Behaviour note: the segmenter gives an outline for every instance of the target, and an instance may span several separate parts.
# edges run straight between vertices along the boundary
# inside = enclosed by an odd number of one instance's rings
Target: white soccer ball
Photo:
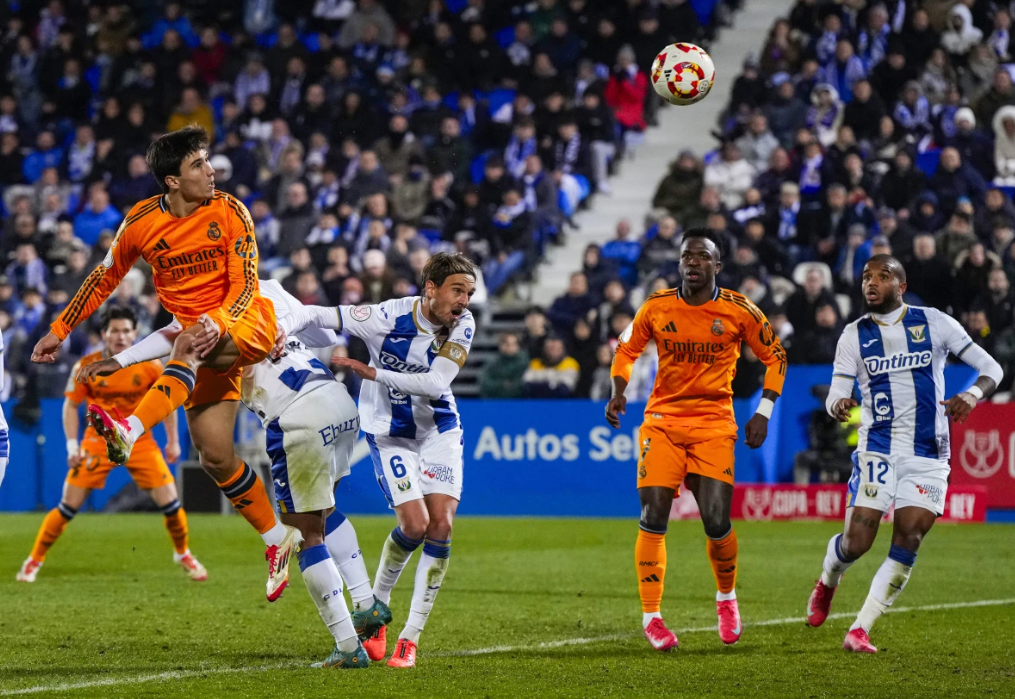
[[[715,77],[714,64],[708,53],[696,45],[687,43],[677,43],[668,46],[657,55],[651,70],[651,81],[656,92],[670,103],[676,105],[690,105],[702,100],[711,90]]]

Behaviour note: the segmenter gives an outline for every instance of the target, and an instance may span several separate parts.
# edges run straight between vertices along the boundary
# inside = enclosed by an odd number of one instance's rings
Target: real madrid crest
[[[716,336],[721,336],[725,333],[725,329],[724,325],[720,319],[714,319],[711,329],[712,334]]]

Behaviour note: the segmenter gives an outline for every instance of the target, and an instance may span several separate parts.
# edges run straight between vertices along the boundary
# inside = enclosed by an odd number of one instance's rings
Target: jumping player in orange
[[[186,329],[176,339],[168,366],[129,417],[122,419],[93,404],[87,414],[97,433],[106,440],[108,456],[113,463],[125,463],[139,438],[181,406],[185,406],[191,435],[203,466],[236,508],[264,538],[269,568],[267,599],[276,600],[288,582],[288,561],[299,538],[298,530],[278,523],[261,480],[234,454],[233,437],[243,367],[259,363],[270,354],[277,333],[273,305],[259,294],[256,245],[253,223],[243,203],[214,188],[214,171],[208,161],[207,136],[199,127],[188,127],[159,137],[148,149],[146,161],[164,193],[136,204],[121,225],[107,255],[34,348],[33,362],[52,362],[66,336],[101,305],[140,256],[151,266],[158,299]],[[79,381],[105,374],[100,366],[83,366],[78,375]]]
[[[33,549],[16,576],[20,582],[34,582],[49,549],[57,540],[92,490],[103,488],[109,473],[117,466],[107,458],[105,441],[89,426],[80,445],[78,408],[85,399],[110,409],[133,410],[162,373],[162,364],[156,360],[136,365],[107,378],[78,383],[72,377],[67,386],[63,414],[69,469],[60,504],[48,513],[37,535]],[[165,524],[175,548],[174,559],[194,581],[207,580],[207,571],[189,551],[187,518],[179,500],[174,479],[158,446],[150,434],[145,434],[135,446],[126,467],[139,488],[148,492],[165,516]],[[74,369],[112,356],[129,348],[136,339],[136,316],[130,308],[114,307],[108,310],[103,319],[102,337],[106,348],[82,358]],[[170,462],[175,462],[181,454],[175,413],[165,419],[167,435],[166,456]]]
[[[672,502],[682,484],[692,491],[699,508],[707,540],[707,550],[718,589],[716,597],[719,636],[726,645],[739,641],[742,629],[735,591],[738,544],[730,520],[734,475],[734,447],[738,429],[734,419],[731,385],[742,342],[746,342],[767,367],[761,404],[746,426],[746,445],[753,449],[761,446],[767,437],[768,419],[785,380],[786,354],[763,313],[745,296],[716,286],[715,275],[721,269],[719,236],[706,229],[691,229],[683,235],[680,260],[681,288],[658,292],[647,299],[620,338],[612,368],[613,394],[605,410],[608,423],[617,429],[626,410],[625,392],[635,361],[650,340],[656,341],[660,366],[639,434],[638,490],[642,508],[635,557],[645,636],[656,650],[665,650],[678,646],[677,636],[664,624],[660,612],[666,565],[665,539]]]

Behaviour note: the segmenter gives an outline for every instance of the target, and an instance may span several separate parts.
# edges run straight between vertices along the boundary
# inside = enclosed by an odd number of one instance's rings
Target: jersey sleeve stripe
[[[760,322],[762,319],[760,312],[751,305],[746,299],[737,297],[728,292],[722,297],[737,306],[747,311],[756,322]]]
[[[961,359],[962,354],[972,346],[975,344],[973,341],[971,341],[965,345],[957,354],[956,356]]]
[[[854,376],[845,374],[837,373],[833,373],[833,377],[837,377],[849,379],[851,380],[855,380],[857,378]]]
[[[231,307],[229,312],[234,318],[239,316],[248,306],[250,301],[253,297],[254,290],[256,285],[256,262],[252,260],[245,260],[244,265],[244,287],[241,293]]]
[[[155,210],[159,208],[159,198],[147,204],[143,205],[136,213],[127,217],[124,222],[125,226],[128,226]]]
[[[226,194],[223,198],[228,207],[234,211],[244,226],[244,232],[251,233],[253,229],[250,222],[238,203]]]
[[[73,327],[77,324],[78,320],[93,292],[101,282],[105,275],[105,268],[100,266],[91,273],[77,293],[71,303],[63,313],[63,320],[68,326]]]

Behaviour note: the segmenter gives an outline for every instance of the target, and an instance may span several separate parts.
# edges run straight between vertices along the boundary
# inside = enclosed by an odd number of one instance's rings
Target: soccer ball
[[[668,46],[659,53],[652,65],[651,76],[652,85],[657,93],[673,105],[690,105],[702,100],[711,90],[715,77],[714,64],[708,53],[696,45],[687,43],[677,43]]]

